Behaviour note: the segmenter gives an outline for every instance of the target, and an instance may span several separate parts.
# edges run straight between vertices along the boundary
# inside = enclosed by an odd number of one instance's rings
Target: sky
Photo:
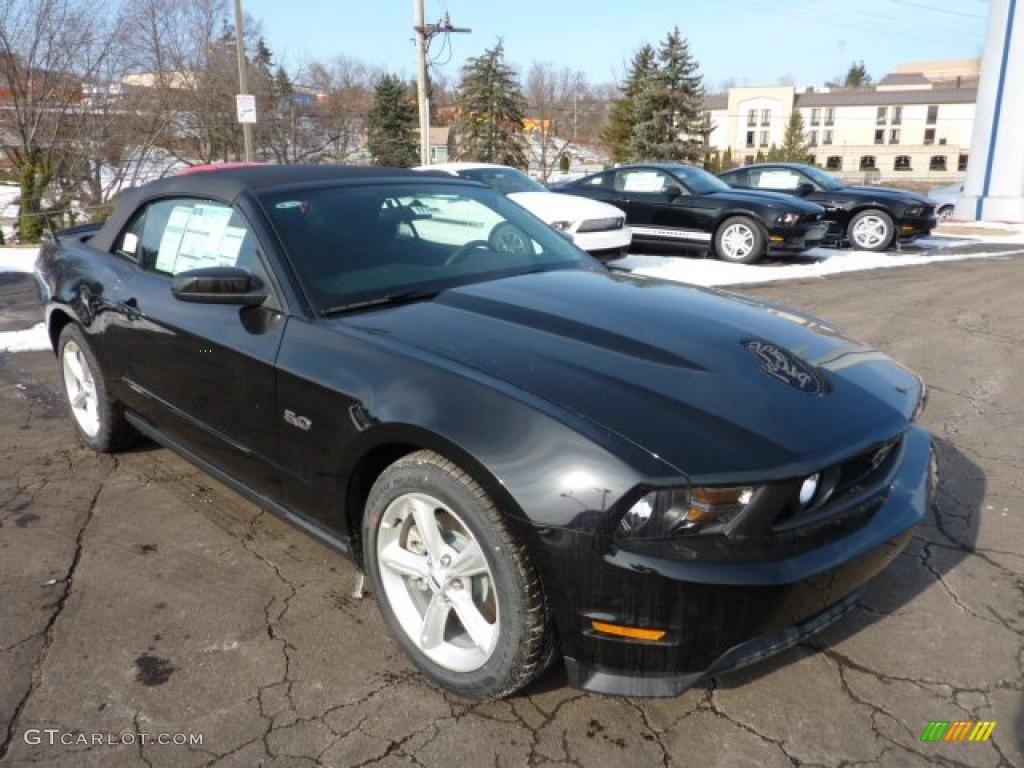
[[[451,35],[450,50],[442,50],[440,37],[430,49],[442,71],[455,78],[461,63],[502,37],[510,62],[521,69],[538,60],[583,71],[593,83],[618,80],[631,54],[645,42],[657,43],[674,24],[681,28],[699,62],[709,92],[730,79],[741,85],[775,84],[784,80],[799,85],[816,85],[845,71],[852,60],[863,60],[876,81],[902,62],[979,57],[985,33],[989,0],[510,0],[426,0],[427,21],[436,21],[447,10],[454,25],[473,28],[471,34]],[[242,0],[247,14],[261,21],[264,35],[279,59],[292,69],[313,58],[328,59],[345,54],[409,77],[414,75],[413,2],[406,0]]]

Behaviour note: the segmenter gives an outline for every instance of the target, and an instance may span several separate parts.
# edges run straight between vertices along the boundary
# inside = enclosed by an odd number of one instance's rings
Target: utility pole
[[[437,24],[425,24],[424,0],[413,0],[414,12],[414,29],[416,34],[417,88],[420,135],[420,161],[422,165],[430,165],[430,128],[429,105],[427,94],[427,56],[431,39],[438,34],[461,33],[468,33],[472,31],[470,28],[454,27],[447,12]]]
[[[244,21],[241,0],[235,0],[236,40],[236,52],[240,95],[248,95],[247,78],[247,69],[245,53],[244,30]],[[246,162],[253,162],[253,145],[252,122],[242,119],[240,114],[239,118],[242,122],[244,149],[244,158]]]

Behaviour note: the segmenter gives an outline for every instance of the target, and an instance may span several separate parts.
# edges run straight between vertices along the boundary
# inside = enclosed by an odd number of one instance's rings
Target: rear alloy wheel
[[[97,451],[111,452],[127,447],[137,439],[138,435],[125,420],[121,404],[110,396],[98,362],[81,330],[73,324],[67,324],[61,332],[57,349],[65,392],[75,427],[82,442]]]
[[[950,205],[946,205],[941,207],[938,212],[938,218],[943,221],[947,221],[952,220],[955,213],[955,206]]]
[[[540,585],[524,547],[513,539],[499,511],[476,482],[450,462],[433,452],[421,451],[406,456],[387,468],[372,487],[364,514],[363,537],[366,568],[386,624],[410,658],[435,683],[469,699],[500,698],[524,686],[542,671],[549,656],[547,611]]]
[[[746,217],[738,216],[725,220],[715,234],[715,252],[721,260],[733,263],[748,264],[758,261],[765,252],[765,240],[760,228],[752,221]]]
[[[848,235],[850,240],[857,249],[877,252],[887,250],[891,245],[895,236],[895,226],[892,218],[885,212],[878,210],[866,210],[857,214],[851,219],[848,229]]]

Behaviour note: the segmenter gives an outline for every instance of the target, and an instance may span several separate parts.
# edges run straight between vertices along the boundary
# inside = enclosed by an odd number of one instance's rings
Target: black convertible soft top
[[[207,197],[232,206],[240,195],[246,192],[305,182],[376,180],[392,179],[397,180],[413,179],[424,180],[424,174],[400,168],[334,165],[294,165],[251,165],[204,169],[158,180],[127,190],[118,198],[115,211],[91,240],[93,246],[102,250],[109,250],[118,234],[141,204],[150,199],[172,196]]]

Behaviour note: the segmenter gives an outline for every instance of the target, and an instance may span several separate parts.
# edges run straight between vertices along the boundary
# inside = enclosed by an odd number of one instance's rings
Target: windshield
[[[840,189],[843,185],[834,176],[815,167],[810,166],[800,168],[804,173],[825,190],[834,191]]]
[[[457,171],[458,175],[463,178],[479,181],[505,195],[520,192],[548,192],[544,186],[517,169],[502,167],[464,169]]]
[[[532,271],[583,267],[598,268],[595,262],[564,238],[518,206],[490,189],[425,181],[416,183],[349,185],[265,194],[262,202],[299,276],[318,309],[324,312],[405,295],[433,294],[457,285]]]
[[[680,178],[691,193],[696,194],[707,194],[719,191],[728,191],[732,189],[724,181],[702,169],[692,166],[679,165],[672,169],[675,175]]]

